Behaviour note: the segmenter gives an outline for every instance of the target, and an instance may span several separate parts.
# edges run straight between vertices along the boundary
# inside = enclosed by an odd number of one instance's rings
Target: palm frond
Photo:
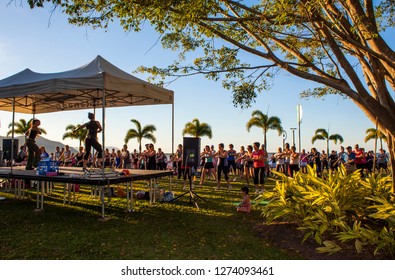
[[[247,131],[250,132],[250,129],[253,127],[263,128],[263,126],[261,120],[256,118],[252,118],[247,122],[246,127]]]
[[[335,141],[334,142],[336,145],[339,140],[340,145],[342,142],[343,144],[344,139],[343,138],[340,134],[332,134],[331,136],[330,134],[329,140]]]
[[[151,133],[156,131],[156,127],[153,125],[146,125],[146,127],[145,125],[141,131],[142,136],[143,135]]]
[[[320,128],[318,129],[316,129],[315,134],[319,134],[326,138],[328,138],[328,133],[326,129]]]
[[[152,134],[148,134],[143,138],[150,140],[154,143],[156,143],[156,137]]]
[[[318,140],[326,140],[327,138],[319,134],[317,136],[317,134],[313,136],[312,139],[312,143],[313,145],[315,141]]]
[[[382,140],[387,140],[386,135],[380,130],[373,128],[368,128],[366,131],[366,138],[365,136],[364,141],[365,143],[371,140],[373,140],[377,138],[384,139]]]

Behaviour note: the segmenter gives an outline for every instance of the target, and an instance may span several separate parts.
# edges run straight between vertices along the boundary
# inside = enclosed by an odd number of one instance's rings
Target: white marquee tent
[[[173,104],[174,96],[173,92],[149,83],[135,77],[121,70],[98,55],[93,61],[81,67],[68,71],[56,73],[37,73],[27,69],[0,81],[0,110],[9,111],[13,111],[12,103],[15,98],[15,112],[36,114],[68,110],[88,109],[103,106],[107,108],[112,107],[143,105],[168,104]]]
[[[99,107],[103,108],[102,118],[103,130],[105,126],[105,108],[112,107],[165,104],[172,104],[172,142],[174,142],[174,95],[173,91],[162,88],[137,78],[121,70],[98,55],[93,61],[85,65],[75,69],[63,72],[55,73],[37,73],[27,69],[4,79],[0,81],[0,110],[13,112],[13,121],[16,112],[20,113],[35,114],[54,112],[67,110],[94,109]],[[105,143],[104,129],[103,134],[103,147]]]

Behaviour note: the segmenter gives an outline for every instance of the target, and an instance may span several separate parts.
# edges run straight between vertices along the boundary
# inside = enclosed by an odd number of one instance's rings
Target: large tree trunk
[[[363,103],[359,102],[359,100],[353,100],[356,104],[366,115],[373,123],[378,122],[378,128],[386,134],[387,138],[388,152],[390,156],[391,169],[392,183],[392,191],[395,192],[395,180],[394,176],[395,172],[395,108],[385,106],[381,104],[376,100],[370,96],[364,96],[363,100],[362,98]]]
[[[388,141],[387,141],[390,157],[391,170],[392,182],[392,192],[395,192],[395,175],[394,177],[395,171],[395,149],[394,151],[395,143],[395,135],[388,133],[387,135]]]

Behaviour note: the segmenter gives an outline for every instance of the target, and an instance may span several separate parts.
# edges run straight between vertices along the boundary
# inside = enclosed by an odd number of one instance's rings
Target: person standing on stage
[[[36,144],[35,140],[38,134],[41,134],[41,130],[37,127],[42,123],[37,119],[33,119],[31,123],[31,127],[29,129],[26,133],[26,145],[28,149],[28,157],[26,166],[25,170],[32,170],[36,167],[37,167],[38,163],[40,160],[41,152],[40,148]]]
[[[99,167],[101,166],[103,154],[103,150],[101,145],[98,141],[97,134],[101,132],[102,132],[102,127],[99,121],[96,121],[95,118],[94,114],[89,112],[88,117],[90,121],[77,128],[77,129],[73,131],[75,132],[81,129],[85,128],[88,130],[87,135],[85,139],[85,152],[83,160],[83,170],[86,170],[86,167],[91,151],[92,146],[98,153],[97,155]]]

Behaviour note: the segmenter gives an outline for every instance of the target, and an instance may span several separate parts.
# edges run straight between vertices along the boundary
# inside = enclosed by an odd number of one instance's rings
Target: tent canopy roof
[[[13,99],[15,98],[15,112],[33,114],[46,113],[67,110],[89,109],[103,106],[103,101],[105,102],[104,107],[113,107],[130,106],[164,104],[173,104],[174,100],[174,95],[173,91],[162,88],[137,78],[121,70],[98,55],[93,61],[85,65],[75,69],[63,72],[55,73],[38,73],[34,72],[29,69],[24,70],[0,81],[0,110],[7,111],[13,111],[12,104]]]

